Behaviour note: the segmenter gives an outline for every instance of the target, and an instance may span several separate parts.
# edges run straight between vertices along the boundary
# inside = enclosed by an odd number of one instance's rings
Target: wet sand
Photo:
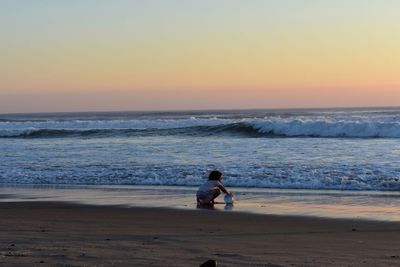
[[[0,203],[0,266],[197,266],[209,259],[217,260],[219,266],[393,266],[400,265],[400,223],[354,220],[326,219],[306,217],[261,215],[204,210],[181,210],[150,208],[135,208],[100,206],[90,206],[48,202],[20,202],[18,203]]]

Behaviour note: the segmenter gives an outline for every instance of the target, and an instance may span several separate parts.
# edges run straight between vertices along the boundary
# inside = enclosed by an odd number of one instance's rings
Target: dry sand
[[[149,208],[132,208],[76,205],[61,203],[25,202],[23,203],[0,203],[0,266],[197,266],[209,259],[216,259],[219,266],[400,266],[400,223],[376,222],[312,218],[245,214],[241,213],[203,210],[173,210]]]

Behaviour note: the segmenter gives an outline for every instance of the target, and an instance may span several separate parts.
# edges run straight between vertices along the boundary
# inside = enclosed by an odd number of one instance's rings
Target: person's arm
[[[220,190],[226,194],[231,196],[233,194],[225,188],[221,183],[218,183],[218,187]]]

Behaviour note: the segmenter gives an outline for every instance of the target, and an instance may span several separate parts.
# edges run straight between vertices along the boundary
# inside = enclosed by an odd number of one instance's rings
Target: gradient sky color
[[[371,106],[400,106],[400,1],[394,0],[225,0],[116,0],[112,1],[100,0],[0,0],[0,112],[19,112],[117,110],[269,108]]]

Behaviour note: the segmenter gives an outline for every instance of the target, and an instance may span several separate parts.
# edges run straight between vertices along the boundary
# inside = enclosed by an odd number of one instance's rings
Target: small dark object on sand
[[[209,260],[205,262],[198,267],[217,267],[217,261],[215,260]]]
[[[358,230],[355,228],[352,229],[353,232]]]

